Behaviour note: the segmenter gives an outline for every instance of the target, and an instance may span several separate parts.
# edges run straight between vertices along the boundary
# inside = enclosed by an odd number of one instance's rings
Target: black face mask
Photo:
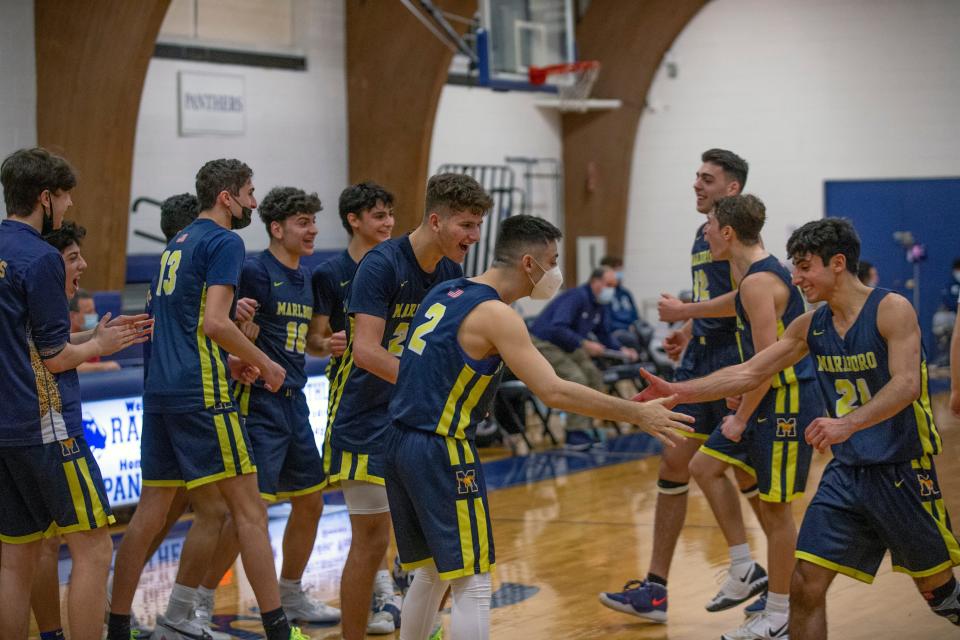
[[[237,204],[241,206],[241,218],[234,217],[231,210],[231,229],[236,230],[242,229],[246,227],[251,223],[252,217],[252,209],[241,205],[231,194],[231,197]]]

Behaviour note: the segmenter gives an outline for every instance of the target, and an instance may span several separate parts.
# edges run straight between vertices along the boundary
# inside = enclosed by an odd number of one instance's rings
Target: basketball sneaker
[[[750,617],[761,613],[766,609],[767,593],[765,590],[759,598],[745,608],[744,611],[745,616]]]
[[[281,605],[288,620],[292,622],[311,623],[335,623],[340,621],[341,617],[340,610],[310,597],[303,589],[293,592],[281,592]]]
[[[599,597],[600,602],[613,610],[643,618],[660,623],[665,623],[667,615],[667,589],[662,585],[644,580],[633,580],[626,583],[622,592],[600,592]]]
[[[756,561],[732,566],[727,570],[727,574],[718,593],[706,605],[706,611],[715,612],[726,610],[735,606],[760,593],[766,589],[768,579],[765,571]]]
[[[198,593],[193,612],[193,621],[209,635],[214,640],[233,640],[233,636],[219,631],[215,631],[212,627],[213,623],[212,619],[214,608],[214,599],[213,595],[201,595]]]
[[[762,612],[749,618],[738,628],[721,636],[721,640],[788,640],[788,614],[773,615],[768,612]]]
[[[393,634],[400,626],[400,613],[402,606],[402,598],[394,594],[381,594],[375,592],[372,599],[371,609],[366,632],[371,635],[380,635]]]
[[[161,615],[156,616],[156,626],[153,632],[152,640],[212,640],[212,637],[198,624],[193,620],[187,620],[180,622],[171,622]]]

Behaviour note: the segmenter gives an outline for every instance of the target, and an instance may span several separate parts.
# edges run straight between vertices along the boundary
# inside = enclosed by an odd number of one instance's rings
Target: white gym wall
[[[823,214],[823,181],[829,179],[847,179],[958,176],[960,168],[960,3],[953,0],[775,0],[717,0],[708,3],[678,38],[653,83],[637,137],[632,170],[627,232],[626,279],[639,298],[656,297],[661,290],[673,292],[690,288],[689,251],[696,227],[704,220],[695,210],[692,184],[702,150],[724,146],[744,156],[751,165],[746,191],[759,195],[767,205],[768,220],[763,233],[767,248],[782,259],[790,230]],[[676,77],[670,77],[669,66],[676,64]]]

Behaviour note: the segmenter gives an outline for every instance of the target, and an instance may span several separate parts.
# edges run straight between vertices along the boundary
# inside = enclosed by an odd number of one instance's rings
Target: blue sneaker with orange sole
[[[667,616],[667,589],[662,585],[644,580],[632,580],[627,583],[621,592],[600,592],[599,597],[600,602],[610,609],[659,623],[665,623]]]

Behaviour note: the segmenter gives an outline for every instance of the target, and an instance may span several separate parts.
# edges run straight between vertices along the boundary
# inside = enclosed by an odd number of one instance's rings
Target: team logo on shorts
[[[458,487],[458,494],[464,495],[471,493],[477,493],[479,490],[476,480],[476,471],[472,469],[465,471],[457,471],[456,476]]]
[[[784,418],[777,418],[777,437],[784,438],[795,438],[797,434],[796,429],[797,421],[796,423],[796,418],[782,419]]]
[[[59,442],[61,448],[62,456],[66,458],[79,453],[79,446],[74,438],[69,438]]]
[[[926,497],[940,494],[935,485],[934,481],[929,474],[925,474],[917,473],[917,478],[920,488],[920,493],[921,497]]]

